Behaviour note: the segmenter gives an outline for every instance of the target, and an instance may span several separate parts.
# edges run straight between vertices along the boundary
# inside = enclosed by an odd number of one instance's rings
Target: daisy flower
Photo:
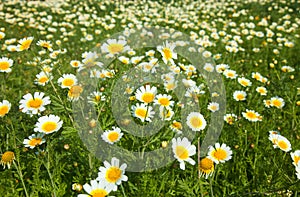
[[[1,40],[5,37],[5,33],[4,32],[0,32],[0,40]]]
[[[156,112],[152,111],[152,107],[150,106],[147,107],[145,104],[141,103],[141,104],[138,103],[134,106],[132,106],[132,112],[134,117],[139,118],[142,122],[147,121],[151,122],[151,118],[153,118],[153,116],[155,113]]]
[[[268,108],[272,107],[271,106],[271,101],[269,100],[263,100],[264,106]]]
[[[259,113],[254,111],[255,110],[250,110],[246,109],[246,112],[242,112],[243,117],[249,121],[254,122],[263,120],[262,119],[262,118]]]
[[[267,95],[267,89],[264,87],[257,87],[256,90],[256,92],[260,93],[259,94],[264,96]]]
[[[135,95],[137,100],[138,100],[146,104],[150,103],[154,101],[157,90],[157,88],[155,87],[150,87],[150,85],[145,85],[147,86],[142,86],[137,90]]]
[[[172,81],[164,82],[164,87],[167,92],[174,90],[177,86],[177,81],[173,80],[175,81]]]
[[[242,101],[246,100],[247,93],[244,91],[235,91],[233,94],[233,96],[234,100],[238,101]]]
[[[291,145],[288,139],[281,135],[273,134],[272,133],[269,137],[269,141],[270,139],[273,143],[273,147],[275,148],[279,148],[285,152],[290,152],[288,151],[292,150]]]
[[[293,165],[297,166],[298,165],[300,164],[300,150],[296,150],[296,151],[291,153],[291,157],[293,161]]]
[[[91,93],[89,97],[88,95],[87,99],[90,100],[87,102],[96,104],[99,103],[101,101],[105,101],[105,95],[102,94],[104,93],[97,91],[95,91]]]
[[[11,166],[11,165],[14,161],[15,160],[15,156],[14,152],[10,151],[7,151],[3,153],[1,159],[0,164],[3,165],[3,166],[5,170],[5,166],[7,166],[9,170]]]
[[[214,66],[210,63],[205,63],[204,68],[203,66],[204,70],[206,70],[208,72],[213,72],[214,70]]]
[[[217,65],[216,66],[216,70],[218,73],[222,73],[226,70],[230,68],[229,67],[227,64],[219,64]]]
[[[2,57],[1,59],[0,57],[0,72],[4,72],[9,73],[13,70],[11,68],[13,65],[13,60],[10,59],[6,57]]]
[[[156,94],[156,99],[154,100],[154,104],[155,104],[165,107],[169,107],[174,105],[174,101],[171,101],[172,97],[170,95],[164,94],[158,94],[157,96]]]
[[[211,177],[214,171],[214,162],[210,159],[207,157],[202,159],[201,159],[198,167],[200,172],[200,175],[201,177],[204,176],[206,180],[210,175]]]
[[[46,74],[44,71],[41,71],[40,73],[36,75],[36,79],[35,79],[34,83],[38,85],[45,86],[49,81],[53,79],[53,77],[51,73]]]
[[[85,56],[82,62],[83,62],[83,65],[79,67],[78,71],[80,71],[84,69],[85,68],[90,68],[96,66],[98,66],[100,69],[103,65],[103,63],[96,60],[99,58],[99,57],[97,53],[95,52],[88,52],[83,56]]]
[[[230,148],[225,144],[220,145],[219,143],[216,143],[214,148],[212,145],[209,149],[208,154],[208,158],[215,162],[216,164],[223,163],[224,163],[232,158],[232,152]]]
[[[37,134],[32,134],[31,137],[30,135],[28,139],[24,139],[23,144],[26,146],[24,147],[28,147],[32,149],[36,147],[37,146],[41,145],[41,144],[45,143],[46,140],[42,137],[44,137],[44,134],[43,133],[39,133]]]
[[[207,108],[209,110],[213,112],[215,112],[219,110],[219,103],[213,102],[209,103],[209,104]]]
[[[102,52],[104,53],[108,53],[108,57],[113,57],[113,56],[129,50],[130,50],[130,47],[125,44],[127,44],[126,40],[124,40],[108,39],[106,44],[105,42],[101,47]]]
[[[231,125],[237,120],[237,116],[234,114],[228,114],[224,115],[224,121],[230,125]]]
[[[238,83],[244,87],[247,87],[252,85],[252,82],[250,80],[243,77],[239,78],[238,79]]]
[[[76,60],[71,60],[70,64],[71,66],[71,67],[75,68],[79,68],[83,65],[82,64],[80,61]]]
[[[75,85],[77,85],[77,79],[75,75],[71,74],[63,74],[63,76],[58,79],[58,83],[60,84],[61,88],[70,88]]]
[[[120,56],[119,58],[118,56],[118,60],[122,62],[122,63],[127,65],[128,64],[130,63],[130,59],[129,58],[124,56]]]
[[[206,121],[201,113],[197,112],[191,112],[187,117],[186,123],[190,129],[192,129],[194,131],[200,131],[204,129],[205,129],[207,123],[206,122]]]
[[[173,59],[177,59],[177,53],[174,52],[174,48],[176,47],[176,44],[172,43],[168,43],[168,41],[165,41],[167,42],[162,45],[164,46],[158,46],[157,48],[157,52],[158,50],[161,54],[163,58],[162,58],[165,64],[167,64],[169,62],[173,65],[175,64]]]
[[[23,113],[31,114],[29,115],[35,114],[39,114],[46,109],[45,106],[51,103],[50,98],[49,96],[44,97],[45,94],[42,92],[35,92],[34,95],[33,95],[29,93],[25,95],[21,98],[24,98],[20,100],[20,103],[19,110],[20,108]]]
[[[159,109],[159,115],[162,120],[166,120],[167,121],[171,120],[172,116],[173,118],[174,112],[170,107],[168,107],[160,106]]]
[[[171,130],[179,134],[183,133],[182,132],[182,127],[183,129],[181,122],[179,122],[175,120],[174,120],[170,126]]]
[[[51,42],[50,41],[40,40],[36,43],[39,47],[40,46],[44,48],[44,49],[48,49],[49,51],[53,51]]]
[[[185,162],[187,162],[191,164],[191,165],[195,165],[196,162],[191,158],[189,157],[196,154],[196,146],[192,145],[190,141],[185,137],[182,140],[179,136],[177,139],[175,138],[172,139],[172,148],[174,155],[174,156],[180,163],[180,169],[185,170]]]
[[[39,118],[37,123],[35,125],[34,131],[46,134],[50,134],[57,131],[62,127],[63,121],[59,119],[61,118],[55,115],[51,115],[47,116],[47,115]]]
[[[18,41],[19,45],[17,45],[18,51],[22,51],[27,50],[29,49],[32,42],[34,38],[35,37],[26,37],[28,38],[24,38],[20,40],[19,39],[19,43]]]
[[[223,73],[223,75],[227,78],[231,79],[235,79],[237,76],[236,71],[228,69],[226,69]]]
[[[273,107],[279,108],[280,109],[284,107],[285,103],[283,99],[279,97],[275,96],[277,97],[272,97],[270,101],[270,105]]]
[[[104,132],[101,136],[104,141],[110,144],[113,144],[119,141],[123,135],[123,133],[122,133],[120,128],[116,127],[112,127],[112,130],[108,130]]]
[[[87,183],[83,185],[84,190],[89,194],[79,194],[78,197],[104,197],[108,195],[111,191],[112,189],[107,187],[107,186],[105,182],[106,181],[102,181],[92,180],[91,179],[90,184]]]
[[[114,157],[111,159],[111,163],[104,161],[104,167],[100,167],[99,170],[98,176],[96,180],[103,181],[106,183],[106,188],[110,190],[116,191],[117,190],[117,186],[121,184],[122,181],[126,181],[129,179],[128,178],[125,174],[125,169],[127,168],[127,164],[125,163],[123,163],[120,167],[120,160]]]
[[[1,103],[0,101],[0,117],[4,117],[10,110],[11,106],[11,103],[9,101],[5,100],[4,99]]]
[[[79,99],[81,92],[82,94],[83,88],[79,85],[73,85],[68,92],[68,100],[72,101],[76,101]]]

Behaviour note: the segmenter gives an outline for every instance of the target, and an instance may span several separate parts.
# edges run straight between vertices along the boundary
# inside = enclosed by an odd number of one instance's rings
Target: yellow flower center
[[[135,113],[137,117],[140,117],[145,118],[147,114],[147,113],[146,109],[141,108],[137,108],[139,109],[136,109]]]
[[[10,66],[8,62],[0,62],[0,70],[7,70]]]
[[[121,178],[122,172],[118,167],[110,167],[106,172],[106,180],[111,183],[115,183],[116,182]]]
[[[243,94],[238,94],[237,97],[238,100],[243,100],[245,98]]]
[[[278,141],[277,143],[278,147],[279,147],[284,150],[288,149],[288,144],[284,141],[280,140],[282,141]]]
[[[9,163],[13,161],[15,157],[14,152],[10,151],[6,151],[2,156],[1,161],[2,162],[5,164],[5,163]]]
[[[143,94],[142,97],[142,101],[146,102],[144,103],[149,103],[153,101],[154,99],[154,94],[149,92],[147,92]]]
[[[43,103],[42,99],[38,98],[33,98],[35,99],[31,99],[27,104],[27,106],[33,108],[37,109],[40,108]]]
[[[189,157],[188,150],[183,146],[177,146],[176,149],[176,154],[180,159],[184,160],[188,158]]]
[[[196,117],[192,117],[190,120],[190,122],[192,126],[192,127],[197,128],[198,128],[202,126],[202,122],[200,118]]]
[[[35,146],[40,145],[40,144],[42,141],[42,139],[40,138],[34,138],[30,140],[29,143],[30,146]]]
[[[43,84],[44,83],[48,81],[48,77],[46,76],[42,76],[42,77],[38,79],[38,82]]]
[[[5,105],[4,105],[0,107],[0,116],[3,116],[8,113],[9,109],[9,107]]]
[[[294,156],[294,158],[293,159],[296,165],[298,164],[300,160],[300,156]]]
[[[101,96],[100,95],[96,95],[95,97],[95,101],[100,101],[101,100]]]
[[[247,81],[243,80],[242,79],[241,84],[244,86],[248,86],[249,83]]]
[[[163,106],[169,106],[170,104],[170,102],[168,98],[162,98],[158,99],[158,102]]]
[[[165,59],[168,60],[172,59],[172,52],[169,48],[165,48],[161,51],[163,51]]]
[[[95,189],[91,191],[90,194],[92,197],[103,197],[107,196],[108,193],[103,189]]]
[[[253,112],[247,112],[246,115],[249,119],[253,119],[257,118],[256,114]]]
[[[216,149],[213,153],[213,156],[218,160],[224,160],[227,156],[227,154],[225,150],[218,148],[220,149]]]
[[[232,72],[228,72],[227,75],[229,77],[234,77],[234,73]]]
[[[78,67],[79,65],[79,63],[77,62],[73,62],[72,65],[74,67]]]
[[[124,47],[124,45],[120,44],[111,44],[108,46],[108,50],[111,54],[115,54],[120,52],[123,51]]]
[[[63,80],[62,84],[63,86],[72,87],[70,86],[74,85],[74,80],[70,78],[67,78]]]
[[[178,129],[182,129],[182,124],[179,122],[175,122],[171,124],[174,126],[173,127],[177,128]]]
[[[274,100],[273,102],[272,100],[272,104],[276,107],[280,107],[282,103],[278,100]]]
[[[51,132],[57,128],[57,123],[56,122],[52,122],[48,121],[50,122],[45,122],[42,126],[42,130],[47,133],[50,132]]]
[[[119,133],[114,131],[112,133],[111,131],[108,135],[108,137],[109,141],[114,142],[118,139],[119,135]]]
[[[75,85],[71,87],[68,93],[69,96],[72,97],[79,97],[81,93],[83,90],[81,86],[80,86]]]
[[[28,49],[30,47],[32,40],[26,40],[22,42],[20,48],[21,51]]]
[[[214,164],[212,160],[208,158],[205,158],[201,160],[199,166],[200,170],[205,172],[208,171],[212,171],[214,168]]]

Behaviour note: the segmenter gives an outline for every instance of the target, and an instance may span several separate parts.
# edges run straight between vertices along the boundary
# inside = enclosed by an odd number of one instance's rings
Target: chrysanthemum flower
[[[25,38],[21,39],[18,43],[19,43],[18,47],[17,45],[18,51],[22,51],[27,50],[29,49],[32,42],[34,38],[35,37],[27,37],[29,38]]]
[[[224,121],[230,125],[231,125],[237,120],[237,116],[234,114],[228,114],[224,115]]]
[[[164,46],[158,46],[157,49],[161,54],[163,58],[162,58],[165,64],[167,64],[169,61],[173,66],[174,64],[174,60],[172,59],[177,59],[177,53],[174,52],[174,50],[176,46],[176,44],[172,43],[168,43],[168,41],[165,41],[167,42],[162,45]]]
[[[230,68],[229,67],[227,64],[219,64],[217,65],[216,66],[216,70],[218,73],[222,73],[226,70]]]
[[[144,86],[146,87],[142,86],[137,90],[135,95],[137,100],[138,100],[146,104],[150,103],[154,101],[157,90],[157,88],[153,86],[152,88],[150,85],[149,85]]]
[[[231,159],[232,152],[230,148],[225,144],[220,145],[219,143],[216,143],[214,148],[212,145],[209,149],[208,154],[208,158],[212,160],[217,164],[221,163],[225,163],[225,161],[227,161]]]
[[[116,127],[112,127],[112,130],[108,130],[104,132],[101,136],[104,141],[110,144],[113,144],[119,141],[123,135],[123,133],[122,133],[120,128]]]
[[[206,125],[207,124],[205,119],[201,113],[197,112],[192,112],[187,116],[187,120],[186,123],[190,129],[192,129],[194,131],[200,131],[204,129],[205,129]]]
[[[108,188],[105,182],[106,181],[99,181],[99,182],[96,180],[91,180],[90,184],[87,184],[87,183],[83,185],[84,190],[89,194],[79,194],[78,197],[105,197],[113,190],[110,188]]]
[[[167,92],[174,90],[177,86],[177,81],[173,80],[175,81],[169,81],[164,83],[164,87]]]
[[[111,159],[111,163],[104,161],[104,166],[106,167],[100,167],[99,170],[100,171],[98,174],[97,180],[103,181],[106,183],[107,187],[107,189],[115,191],[117,190],[117,186],[121,184],[122,181],[127,181],[128,179],[128,178],[125,174],[125,169],[127,168],[127,164],[125,163],[123,163],[120,167],[120,160],[114,157]]]
[[[10,110],[11,106],[11,103],[9,101],[5,100],[4,99],[1,103],[0,101],[0,117],[4,117]]]
[[[247,87],[252,85],[252,82],[250,80],[243,77],[239,78],[238,79],[238,83],[242,85],[243,87]]]
[[[271,101],[269,100],[263,100],[264,106],[268,108],[272,107],[271,106]]]
[[[75,85],[77,85],[77,79],[75,75],[71,74],[63,74],[63,76],[58,79],[58,83],[60,84],[61,88],[70,88]]]
[[[289,152],[291,149],[291,145],[288,139],[281,135],[277,134],[270,134],[269,136],[269,140],[272,141],[274,149],[275,148],[279,148],[285,152]]]
[[[175,101],[170,100],[173,98],[169,95],[165,94],[158,94],[157,96],[156,94],[156,99],[154,100],[154,104],[156,104],[164,107],[168,107],[173,106],[174,102]]]
[[[170,126],[171,129],[173,129],[171,130],[180,134],[182,133],[182,127],[183,129],[181,122],[179,122],[175,120],[174,120]]]
[[[108,39],[106,44],[105,42],[101,47],[102,52],[104,53],[108,53],[109,57],[111,57],[113,56],[129,50],[130,50],[130,47],[125,44],[127,44],[126,40],[124,40]]]
[[[235,91],[233,94],[233,96],[234,100],[238,101],[242,101],[246,100],[247,93],[244,91]]]
[[[25,95],[22,98],[24,99],[20,100],[20,104],[19,108],[21,109],[23,113],[26,113],[31,115],[34,114],[38,114],[43,111],[45,110],[45,106],[51,103],[50,98],[49,96],[44,97],[45,94],[42,92],[35,92],[34,95],[33,95],[29,93]]]
[[[79,85],[73,85],[68,92],[68,100],[73,101],[77,101],[79,99],[80,95],[83,91],[83,88]]]
[[[23,144],[26,146],[24,147],[28,147],[32,149],[36,147],[37,146],[41,145],[41,144],[45,143],[46,140],[43,138],[44,134],[43,133],[40,133],[36,134],[32,134],[31,137],[30,135],[28,139],[24,139]]]
[[[219,103],[213,102],[209,103],[209,104],[207,108],[209,110],[212,112],[215,112],[219,110]]]
[[[284,107],[285,103],[283,99],[279,97],[275,96],[277,97],[272,97],[270,101],[271,103],[269,104],[273,107],[279,108],[280,109]]]
[[[165,121],[171,120],[172,116],[173,118],[174,112],[170,107],[168,107],[160,106],[159,109],[159,115],[162,120],[167,120]]]
[[[13,60],[10,59],[6,57],[2,57],[1,59],[0,57],[0,72],[4,72],[9,73],[13,70],[11,68],[13,65]]]
[[[256,90],[259,94],[260,92],[260,95],[265,95],[263,96],[267,95],[267,89],[264,87],[257,87]]]
[[[87,99],[90,100],[87,102],[97,104],[101,101],[105,101],[105,95],[102,94],[104,93],[97,91],[95,91],[91,93],[89,97],[88,95]]]
[[[152,121],[151,119],[155,113],[152,108],[153,107],[149,106],[147,107],[145,104],[141,103],[142,104],[137,103],[136,105],[132,106],[132,112],[134,117],[139,118],[142,122],[147,121],[151,122]]]
[[[202,68],[208,72],[213,72],[214,70],[214,66],[210,63],[205,63],[204,67]]]
[[[40,46],[44,48],[44,49],[48,49],[49,51],[53,51],[51,42],[50,41],[40,40],[36,43],[39,47]]]
[[[300,150],[296,150],[296,151],[291,153],[291,157],[293,161],[293,165],[298,166],[296,165],[300,165]]]
[[[190,141],[185,137],[182,140],[179,136],[177,139],[173,138],[172,141],[172,148],[174,155],[174,156],[180,163],[180,169],[185,170],[185,162],[187,162],[191,164],[191,165],[195,165],[195,161],[191,158],[189,157],[196,154],[196,146],[192,145]]]
[[[122,63],[127,65],[128,64],[130,63],[130,59],[129,58],[124,56],[121,56],[117,58],[122,62]]]
[[[228,69],[226,69],[223,73],[223,75],[227,78],[231,79],[235,79],[238,75],[237,76],[236,71]]]
[[[70,64],[71,66],[71,67],[75,68],[79,68],[83,65],[82,64],[80,61],[76,60],[71,60]]]
[[[246,112],[242,112],[243,117],[252,122],[261,121],[262,119],[262,115],[261,117],[259,113],[254,111],[255,110],[250,110],[246,109]]]
[[[35,125],[34,131],[37,132],[43,133],[45,134],[49,134],[57,131],[62,127],[63,121],[59,119],[61,118],[55,115],[51,115],[47,116],[47,115],[39,118],[37,123]]]
[[[45,86],[52,78],[53,80],[53,77],[51,73],[46,74],[44,71],[41,71],[40,73],[36,75],[36,78],[34,83],[40,85]]]
[[[5,33],[4,32],[0,32],[0,40],[1,40],[5,37]]]
[[[201,159],[198,167],[199,169],[201,178],[203,175],[205,178],[206,179],[213,174],[214,170],[214,162],[210,159],[207,157],[202,159]]]
[[[3,165],[3,166],[5,170],[5,166],[7,166],[9,170],[11,166],[11,165],[14,161],[15,160],[15,156],[14,152],[10,151],[7,151],[3,153],[1,159],[0,164]]]

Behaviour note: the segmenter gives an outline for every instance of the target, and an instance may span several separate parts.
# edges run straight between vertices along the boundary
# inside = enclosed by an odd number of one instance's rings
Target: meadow
[[[40,1],[2,0],[0,4],[0,76],[1,80],[0,111],[0,196],[42,196],[48,197],[91,196],[95,197],[116,196],[130,197],[209,196],[299,196],[300,184],[300,2],[296,0],[285,1],[257,0],[202,1],[184,0],[154,1],[66,0]]]

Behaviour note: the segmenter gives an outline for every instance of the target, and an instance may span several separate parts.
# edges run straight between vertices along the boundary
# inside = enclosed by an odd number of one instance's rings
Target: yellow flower
[[[214,171],[214,164],[212,160],[208,158],[205,158],[201,160],[198,167],[199,167],[200,176],[203,177],[201,176],[205,176],[206,180],[209,176],[211,176]]]
[[[10,151],[6,151],[2,156],[1,159],[0,164],[4,166],[5,169],[6,164],[9,170],[10,168],[12,163],[15,159],[15,157],[14,152]]]

